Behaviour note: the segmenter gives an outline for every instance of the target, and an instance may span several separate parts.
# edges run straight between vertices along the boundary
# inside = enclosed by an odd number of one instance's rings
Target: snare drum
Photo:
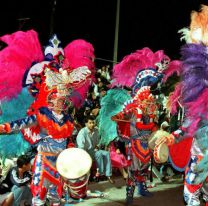
[[[168,152],[169,154],[168,146],[164,143],[160,144],[155,146],[153,154],[155,162],[158,163],[163,163],[167,162],[168,158]]]
[[[56,166],[58,171],[62,177],[62,178],[69,189],[69,194],[72,198],[79,199],[85,197],[87,192],[87,186],[89,178],[90,173],[90,169],[92,165],[92,160],[90,156],[85,150],[77,148],[68,148],[70,149],[66,149],[60,153],[57,159]]]

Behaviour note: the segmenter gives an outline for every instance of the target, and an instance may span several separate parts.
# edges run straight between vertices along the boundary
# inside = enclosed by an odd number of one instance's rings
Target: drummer
[[[113,182],[115,181],[111,178],[112,174],[112,168],[109,151],[104,151],[106,150],[101,149],[100,140],[100,136],[98,132],[98,130],[95,126],[95,118],[92,116],[87,116],[85,120],[85,124],[86,126],[80,130],[77,136],[76,143],[77,141],[77,147],[85,150],[89,153],[93,160],[95,160],[97,166],[99,170],[100,176],[105,175],[108,179],[111,184],[115,183]]]

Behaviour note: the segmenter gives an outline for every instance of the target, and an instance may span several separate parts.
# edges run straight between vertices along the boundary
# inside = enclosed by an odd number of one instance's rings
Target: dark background
[[[38,32],[40,41],[43,46],[47,45],[51,33],[56,33],[61,41],[63,48],[68,43],[75,39],[82,38],[92,43],[95,49],[95,54],[97,58],[101,58],[111,60],[113,59],[113,54],[115,27],[116,7],[116,0],[56,0],[56,6],[54,6],[54,0],[25,0],[7,1],[1,1],[0,8],[0,35],[14,32],[18,30],[24,30],[33,29]],[[180,42],[180,35],[177,33],[179,29],[189,26],[190,20],[190,14],[192,10],[198,10],[201,4],[208,4],[208,1],[188,0],[120,0],[120,21],[118,51],[118,61],[122,60],[123,57],[128,54],[144,47],[149,47],[154,51],[162,49],[173,59],[180,58],[180,47],[184,42]],[[108,62],[96,60],[97,65],[104,64],[108,64]],[[30,18],[24,20],[24,18]]]

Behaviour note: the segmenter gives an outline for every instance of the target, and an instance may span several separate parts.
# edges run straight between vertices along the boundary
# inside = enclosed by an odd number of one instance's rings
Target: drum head
[[[160,163],[164,163],[167,162],[168,158],[168,152],[169,154],[168,150],[169,152],[168,147],[166,144],[160,144],[158,147],[157,154],[158,158],[160,162]]]
[[[155,132],[153,132],[150,136],[148,140],[148,147],[152,150],[154,150],[155,146],[155,141],[156,143],[157,137],[155,136]]]
[[[62,177],[69,179],[76,179],[85,175],[89,172],[90,169],[92,164],[92,160],[90,156],[85,150],[77,148],[70,148],[62,151],[59,155],[57,159],[56,166],[58,171]]]
[[[150,149],[154,150],[154,149],[156,145],[155,143],[157,140],[158,139],[162,137],[165,137],[171,135],[167,132],[162,130],[158,130],[155,132],[151,133],[151,134],[148,140],[148,145]]]

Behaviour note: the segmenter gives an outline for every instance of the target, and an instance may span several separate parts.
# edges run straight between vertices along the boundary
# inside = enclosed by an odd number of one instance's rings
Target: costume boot
[[[152,197],[154,195],[148,191],[147,187],[145,182],[139,182],[137,183],[138,189],[138,195],[149,197]]]
[[[133,198],[135,187],[136,186],[129,186],[129,184],[126,188],[126,206],[131,205],[133,202]]]

